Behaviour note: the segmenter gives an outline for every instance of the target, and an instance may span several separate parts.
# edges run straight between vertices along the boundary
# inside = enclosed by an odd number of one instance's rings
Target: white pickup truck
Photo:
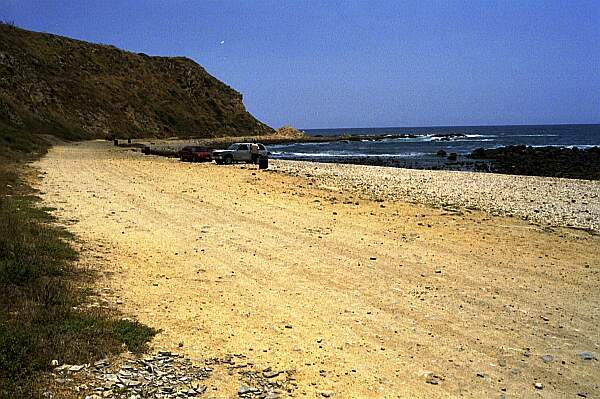
[[[231,164],[235,162],[245,162],[249,163],[258,161],[257,159],[253,159],[252,155],[251,146],[254,143],[233,143],[225,150],[214,150],[212,153],[212,157],[216,162],[218,164]],[[258,157],[266,157],[269,153],[266,147],[262,144],[256,143],[258,147]]]

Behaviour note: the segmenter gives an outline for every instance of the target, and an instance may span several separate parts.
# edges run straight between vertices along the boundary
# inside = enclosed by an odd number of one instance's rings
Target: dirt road
[[[183,352],[192,358],[219,357],[232,353],[246,355],[257,369],[295,370],[297,398],[333,394],[339,398],[378,397],[534,397],[557,398],[600,395],[600,238],[581,231],[562,229],[548,231],[513,218],[492,217],[481,212],[452,213],[414,204],[368,201],[350,193],[317,188],[304,179],[242,165],[189,164],[112,147],[102,141],[53,148],[37,166],[45,173],[39,185],[45,201],[85,244],[83,264],[94,264],[100,275],[96,288],[127,314],[162,331],[152,343],[153,348]],[[224,373],[207,396],[237,397],[238,381]],[[593,352],[594,360],[581,360],[580,352]]]

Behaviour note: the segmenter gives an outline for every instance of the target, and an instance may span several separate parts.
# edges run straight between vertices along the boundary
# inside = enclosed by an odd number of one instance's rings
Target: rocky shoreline
[[[490,171],[497,173],[522,175],[556,177],[592,180],[600,180],[600,147],[593,147],[588,149],[552,147],[534,147],[522,145],[510,146],[493,149],[478,148],[470,154],[469,158],[475,161],[488,160]]]

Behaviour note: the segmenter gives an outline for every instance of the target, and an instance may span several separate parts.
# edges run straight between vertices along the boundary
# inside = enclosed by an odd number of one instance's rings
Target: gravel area
[[[73,365],[65,364],[54,369],[54,383],[60,390],[48,390],[42,395],[46,398],[59,398],[63,392],[76,392],[78,397],[89,399],[113,398],[118,399],[141,399],[145,398],[166,399],[179,399],[203,397],[209,386],[216,382],[211,379],[215,370],[217,374],[224,372],[223,367],[229,375],[237,375],[240,382],[237,398],[262,398],[275,399],[292,395],[295,388],[291,371],[275,371],[270,368],[257,370],[249,363],[243,355],[229,355],[222,359],[197,359],[193,362],[184,356],[161,350],[160,353],[142,358],[132,358],[124,361],[121,365],[113,364],[113,360],[103,359],[92,364]]]
[[[600,181],[596,181],[469,172],[418,170],[356,165],[273,160],[270,165],[272,169],[288,174],[302,176],[315,180],[317,186],[328,189],[352,191],[371,199],[389,201],[395,200],[421,203],[437,207],[464,209],[476,209],[486,211],[496,215],[507,215],[520,217],[543,225],[572,227],[600,231]]]

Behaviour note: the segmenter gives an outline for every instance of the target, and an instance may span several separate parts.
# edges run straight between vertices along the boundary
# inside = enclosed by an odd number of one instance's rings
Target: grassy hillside
[[[68,139],[123,137],[204,137],[271,134],[273,130],[250,115],[244,107],[241,94],[213,77],[203,68],[190,59],[182,58],[155,57],[123,51],[111,46],[94,44],[49,34],[26,31],[7,24],[0,24],[0,123],[14,132],[29,132],[51,134]]]

